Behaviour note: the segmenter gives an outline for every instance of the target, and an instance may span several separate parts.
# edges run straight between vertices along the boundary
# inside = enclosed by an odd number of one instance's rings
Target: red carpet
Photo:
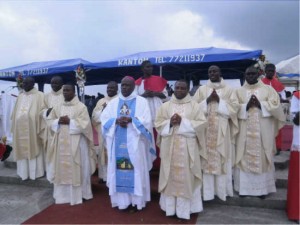
[[[53,204],[41,212],[35,215],[22,224],[195,224],[197,219],[197,214],[192,214],[190,220],[184,220],[173,217],[169,217],[165,216],[165,212],[160,209],[159,202],[159,194],[157,193],[158,179],[158,175],[154,174],[151,177],[151,200],[142,211],[138,211],[134,213],[130,213],[127,211],[121,211],[116,208],[111,207],[110,199],[108,193],[108,189],[105,184],[97,184],[98,179],[97,176],[93,176],[92,181],[92,186],[94,197],[93,199],[86,201],[83,204],[72,206],[68,204],[59,204],[61,205]]]

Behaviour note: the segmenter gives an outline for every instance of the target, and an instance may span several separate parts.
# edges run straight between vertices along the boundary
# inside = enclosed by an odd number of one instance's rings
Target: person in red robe
[[[283,84],[275,77],[276,72],[276,68],[274,64],[268,63],[270,64],[266,64],[265,69],[265,75],[266,75],[263,79],[262,77],[262,81],[264,84],[272,86],[276,91],[279,94],[281,102],[285,102],[284,101],[286,98],[285,88]],[[276,138],[276,141],[277,155],[280,153],[282,144],[282,130],[279,130],[278,134]]]
[[[168,96],[168,93],[166,89],[167,81],[163,78],[159,76],[151,74],[153,73],[153,67],[150,61],[148,60],[147,60],[142,62],[141,67],[142,73],[143,71],[143,76],[136,80],[135,82],[137,94],[147,99],[151,113],[153,128],[154,126],[154,122],[156,117],[156,113],[159,107],[163,104],[163,100]],[[160,164],[159,153],[159,148],[157,147],[156,146],[157,158],[154,162],[153,168],[158,169]],[[157,133],[155,129],[153,130],[155,141],[156,144],[156,139]]]
[[[294,122],[293,131],[293,139],[291,149],[289,165],[288,183],[287,198],[287,203],[286,207],[287,215],[290,220],[295,220],[299,223],[300,218],[299,195],[299,185],[300,181],[299,180],[300,153],[299,132],[300,134],[299,119],[300,96],[300,91],[296,91],[293,95],[291,102],[291,107],[290,112],[294,115],[293,124]]]

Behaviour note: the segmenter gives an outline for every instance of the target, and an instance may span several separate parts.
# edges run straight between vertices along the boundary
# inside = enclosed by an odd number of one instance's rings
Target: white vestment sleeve
[[[203,114],[207,115],[207,104],[206,99],[204,100],[203,101],[199,103],[201,110],[205,113]]]
[[[259,102],[261,103],[262,117],[271,117],[272,116],[266,108],[265,105],[269,104],[265,101],[264,101]]]
[[[76,124],[75,120],[71,119],[70,120],[69,129],[69,133],[72,134],[80,134],[82,133],[81,130]]]
[[[177,132],[177,134],[184,135],[182,136],[189,137],[196,137],[196,133],[191,123],[191,121],[185,118],[182,118],[179,128]]]
[[[221,99],[220,99],[218,107],[218,113],[228,118],[229,118],[230,114],[229,116],[229,111],[227,107],[226,101],[225,101]]]
[[[118,97],[117,99],[113,99],[106,107],[102,112],[100,116],[100,120],[102,131],[103,138],[104,137],[114,137],[115,129],[115,125],[117,113],[114,109],[114,108],[117,109],[117,105],[119,101]]]
[[[45,109],[44,111],[43,109],[43,114],[42,115],[45,120],[47,117],[47,110],[49,109]]]
[[[95,111],[95,116],[93,118],[96,123],[100,124],[101,123],[100,118],[102,111],[97,111],[96,113]]]
[[[56,133],[59,131],[60,125],[58,123],[59,119],[55,119],[55,121],[54,119],[51,125],[51,129]]]
[[[239,119],[243,119],[246,120],[247,118],[247,111],[246,110],[247,104],[241,104],[241,106],[238,113],[238,117]]]
[[[165,121],[166,123],[166,124],[163,128],[160,135],[163,136],[171,136],[172,134],[172,130],[174,129],[170,127],[170,119]]]

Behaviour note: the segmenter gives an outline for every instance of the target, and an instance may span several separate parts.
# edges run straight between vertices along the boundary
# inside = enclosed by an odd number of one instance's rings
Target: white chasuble
[[[51,121],[51,129],[55,132],[48,156],[48,163],[53,169],[53,175],[51,180],[54,184],[54,191],[53,196],[55,199],[56,204],[69,203],[73,205],[82,203],[82,199],[90,199],[93,197],[91,187],[91,175],[95,170],[95,162],[96,164],[95,153],[93,147],[93,140],[91,123],[86,106],[75,96],[70,102],[64,102],[63,104],[55,106],[47,118],[47,119]],[[71,119],[69,125],[62,124],[58,124],[58,121],[61,116],[67,116]]]
[[[12,122],[13,144],[13,151],[14,157],[17,162],[17,174],[24,180],[29,178],[33,180],[44,175],[44,166],[43,151],[42,140],[40,136],[43,130],[42,125],[42,118],[41,114],[45,107],[44,100],[44,94],[34,88],[28,92],[24,92],[19,95],[12,114]]]
[[[165,211],[167,216],[176,215],[180,218],[189,219],[191,213],[200,212],[203,210],[201,195],[201,184],[202,178],[200,158],[200,153],[205,147],[204,135],[203,135],[206,124],[205,117],[198,104],[192,100],[189,94],[184,98],[179,100],[173,95],[170,101],[163,104],[161,108],[158,110],[155,125],[159,135],[157,140],[160,148],[161,165],[159,179],[160,205],[161,209]],[[180,125],[170,126],[170,118],[176,113],[181,116],[181,121]]]
[[[215,195],[222,200],[225,201],[227,196],[233,196],[232,171],[235,155],[234,147],[235,137],[238,132],[238,122],[237,118],[238,104],[238,100],[233,89],[228,86],[222,78],[220,82],[212,82],[208,80],[207,85],[201,86],[196,92],[193,99],[198,102],[205,113],[208,123],[205,133],[206,153],[201,155],[201,161],[203,172],[203,197],[204,201],[213,200]],[[219,97],[219,102],[213,102],[207,103],[207,99],[211,94],[214,89]]]
[[[279,97],[275,90],[272,87],[265,85],[259,80],[256,84],[250,85],[246,81],[244,86],[236,90],[236,94],[239,100],[240,105],[240,109],[238,114],[240,130],[236,140],[236,167],[234,175],[234,189],[239,192],[240,195],[250,195],[255,196],[266,195],[272,192],[276,192],[273,156],[275,152],[275,138],[279,130],[283,125],[285,121],[284,114],[281,106]],[[246,108],[251,95],[255,95],[259,101],[261,106],[261,109],[254,107],[250,108],[247,112]]]

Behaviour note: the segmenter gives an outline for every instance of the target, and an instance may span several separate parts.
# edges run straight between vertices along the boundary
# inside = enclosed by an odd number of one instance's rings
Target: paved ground
[[[39,187],[35,187],[23,185],[15,185],[5,184],[1,183],[0,194],[0,224],[19,224],[23,222],[44,209],[50,205],[54,203],[52,196],[52,188]]]
[[[204,211],[198,214],[197,224],[297,224],[294,222],[288,220],[284,209],[285,207],[287,171],[283,166],[282,170],[278,170],[276,176],[279,181],[278,185],[280,186],[277,193],[270,196],[264,200],[257,198],[238,198],[236,194],[235,197],[228,199],[226,205],[222,202],[214,200],[213,202],[204,202]],[[4,167],[3,163],[0,162],[0,224],[19,224],[23,222],[55,202],[52,197],[53,188],[44,177],[33,181],[22,181],[17,177],[15,169]],[[285,164],[284,156],[281,155],[277,161],[281,161]]]
[[[52,188],[36,187],[21,185],[10,185],[1,183],[0,196],[0,224],[20,224],[53,203],[52,192]],[[220,205],[208,203],[204,203],[204,211],[200,213],[197,220],[197,224],[297,224],[288,220],[284,210],[266,209],[262,208],[246,207],[232,206]]]

